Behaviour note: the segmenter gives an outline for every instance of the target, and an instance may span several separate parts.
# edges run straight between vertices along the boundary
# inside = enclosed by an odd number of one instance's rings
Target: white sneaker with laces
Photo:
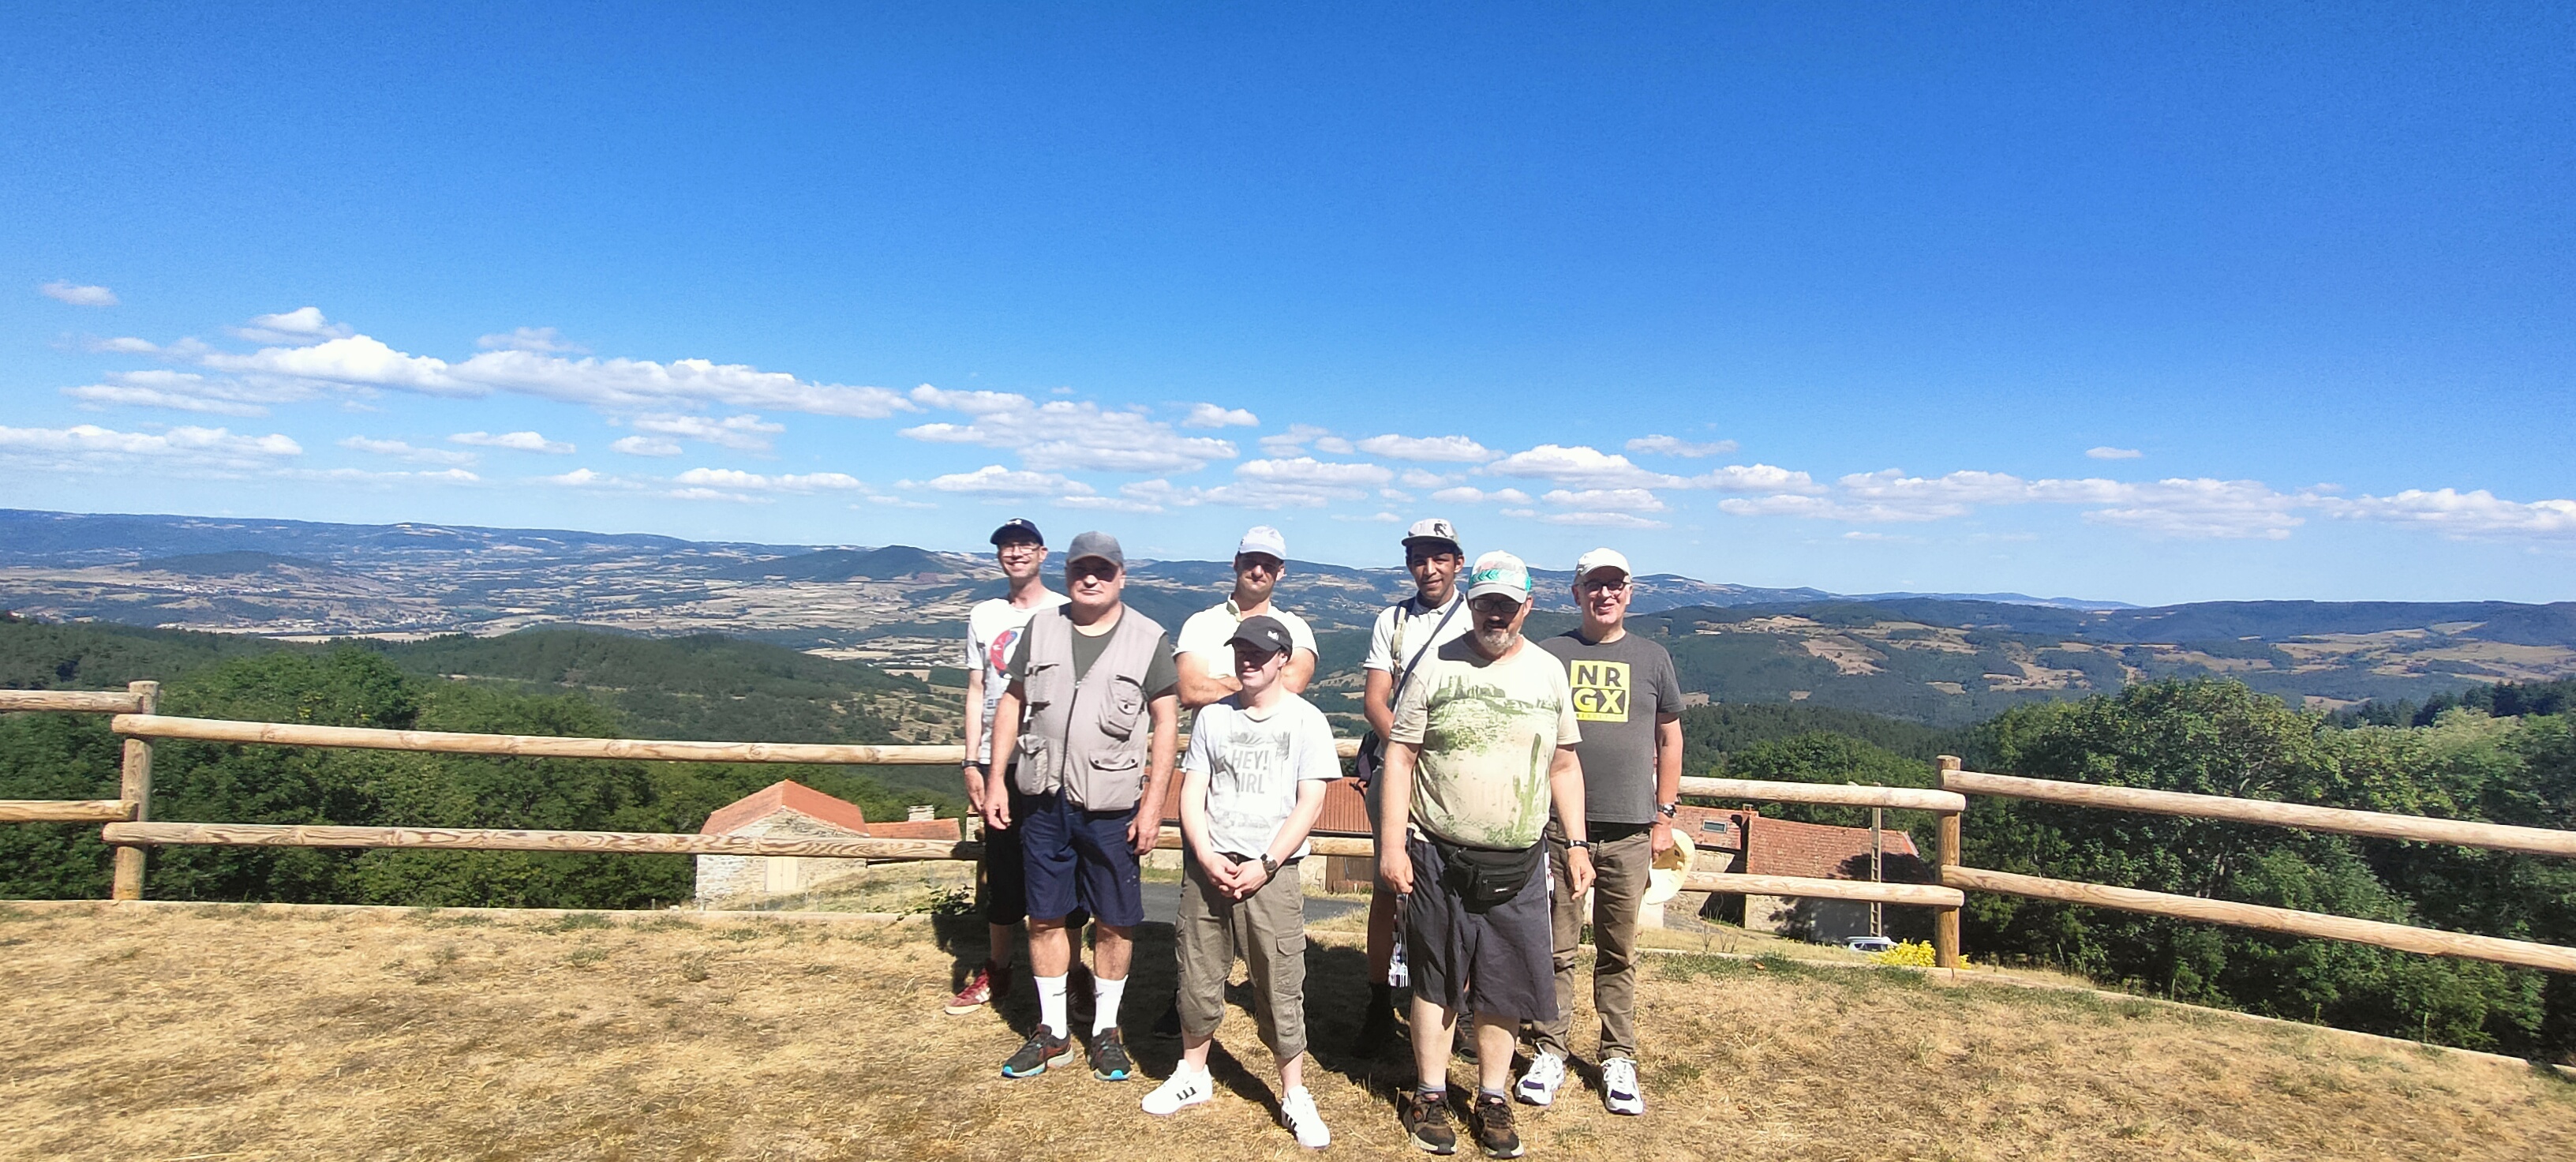
[[[1184,1107],[1209,1101],[1212,1096],[1212,1077],[1209,1071],[1177,1065],[1172,1075],[1157,1088],[1143,1098],[1140,1104],[1144,1112],[1158,1116],[1169,1115]]]
[[[1281,1102],[1282,1118],[1300,1145],[1309,1149],[1322,1149],[1330,1145],[1330,1133],[1316,1108],[1312,1095],[1305,1087],[1301,1086],[1287,1092]]]
[[[1632,1059],[1621,1057],[1606,1059],[1601,1066],[1602,1087],[1605,1107],[1612,1113],[1626,1115],[1642,1115],[1646,1109],[1638,1082],[1636,1064]]]
[[[1549,1106],[1566,1076],[1565,1058],[1558,1054],[1542,1051],[1536,1054],[1515,1088],[1516,1098],[1527,1104],[1543,1107]]]

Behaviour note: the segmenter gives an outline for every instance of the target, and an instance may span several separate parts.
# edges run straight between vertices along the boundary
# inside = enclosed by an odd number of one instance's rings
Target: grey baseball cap
[[[1120,544],[1114,536],[1101,531],[1085,531],[1075,536],[1068,546],[1066,557],[1067,566],[1084,559],[1095,557],[1108,560],[1123,571],[1124,559]]]
[[[1409,549],[1417,542],[1431,542],[1437,546],[1444,546],[1453,552],[1462,552],[1455,528],[1448,520],[1440,518],[1427,518],[1416,522],[1410,527],[1402,543]]]

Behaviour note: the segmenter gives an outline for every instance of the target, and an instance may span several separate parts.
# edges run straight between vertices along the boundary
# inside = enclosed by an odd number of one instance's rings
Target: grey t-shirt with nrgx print
[[[1541,647],[1564,663],[1583,739],[1574,747],[1585,778],[1585,812],[1589,821],[1644,825],[1656,819],[1656,720],[1680,713],[1682,696],[1670,654],[1661,644],[1632,632],[1604,644],[1588,642],[1579,628],[1542,640]]]

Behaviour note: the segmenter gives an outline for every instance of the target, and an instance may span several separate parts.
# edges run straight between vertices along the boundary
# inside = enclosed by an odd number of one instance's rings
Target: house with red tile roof
[[[700,829],[700,834],[798,838],[901,838],[959,840],[962,836],[959,820],[931,818],[927,808],[914,808],[908,820],[870,824],[859,806],[790,780],[783,780],[714,811]],[[698,855],[695,896],[700,907],[803,892],[865,870],[866,860],[841,858],[774,856]]]

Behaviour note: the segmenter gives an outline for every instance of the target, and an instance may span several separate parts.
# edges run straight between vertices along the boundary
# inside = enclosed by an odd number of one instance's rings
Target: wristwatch
[[[1566,842],[1566,846],[1570,849],[1583,849],[1588,851],[1593,845],[1588,839],[1571,839]]]
[[[1666,820],[1672,820],[1677,818],[1678,810],[1678,802],[1661,804],[1657,809],[1660,816]]]
[[[1260,859],[1260,863],[1264,870],[1266,878],[1274,878],[1281,866],[1270,854],[1264,853]]]

